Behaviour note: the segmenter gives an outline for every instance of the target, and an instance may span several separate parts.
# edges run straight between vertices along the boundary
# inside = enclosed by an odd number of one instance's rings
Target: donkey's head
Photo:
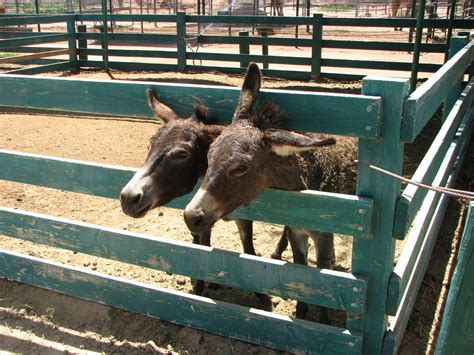
[[[334,138],[328,138],[317,135],[307,135],[280,129],[266,129],[258,128],[254,120],[248,118],[260,87],[260,76],[256,74],[258,66],[249,67],[235,115],[234,120],[211,145],[208,154],[208,169],[200,189],[186,208],[184,214],[185,221],[192,232],[198,232],[211,227],[219,219],[224,217],[240,206],[249,204],[264,188],[274,187],[292,190],[301,189],[305,186],[299,175],[295,175],[296,163],[295,156],[299,153],[315,150],[322,146],[335,144]],[[253,79],[258,76],[258,81]]]
[[[199,177],[203,175],[207,166],[207,154],[210,143],[222,132],[223,126],[207,125],[203,123],[208,115],[206,106],[196,104],[194,114],[186,119],[180,119],[173,110],[159,101],[154,95],[152,90],[148,88],[147,93],[149,104],[156,117],[164,122],[150,141],[148,156],[144,165],[123,189],[120,196],[123,213],[133,217],[142,217],[151,209],[166,204],[175,198],[192,191]]]

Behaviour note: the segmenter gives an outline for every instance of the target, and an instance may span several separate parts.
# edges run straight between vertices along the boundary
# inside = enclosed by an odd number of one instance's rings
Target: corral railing
[[[240,288],[299,300],[347,312],[346,328],[334,327],[274,314],[102,274],[4,250],[0,251],[0,273],[4,277],[215,333],[288,351],[318,353],[394,353],[399,345],[429,258],[448,198],[429,192],[422,199],[408,187],[402,194],[399,181],[369,170],[367,163],[401,174],[404,144],[412,142],[440,104],[446,107],[445,123],[417,172],[424,182],[448,186],[455,180],[470,138],[472,127],[472,81],[459,93],[461,83],[474,58],[473,46],[469,43],[456,54],[429,80],[409,96],[410,84],[406,79],[370,77],[363,79],[362,95],[312,93],[274,90],[262,90],[261,96],[279,103],[288,113],[289,128],[359,137],[359,165],[357,194],[353,196],[313,191],[293,192],[270,190],[264,192],[248,207],[237,210],[234,217],[312,228],[353,237],[352,272],[323,270],[159,238],[8,208],[0,209],[0,233],[14,237]],[[0,74],[0,105],[58,110],[68,112],[88,112],[135,117],[151,117],[144,91],[151,86],[164,102],[183,115],[190,114],[192,96],[204,97],[214,118],[224,123],[230,122],[240,91],[236,88],[139,82],[83,80]],[[2,150],[0,154],[0,179],[49,187],[117,199],[120,190],[134,173],[133,169]],[[394,244],[396,236],[407,239],[407,245],[394,269]],[[186,196],[173,202],[170,207],[182,208],[191,196]],[[397,226],[411,225],[409,231],[397,233]],[[405,199],[410,213],[400,213]],[[396,314],[392,322],[387,325],[388,314]]]
[[[67,22],[67,33],[21,33],[9,31],[0,32],[4,39],[0,39],[0,52],[30,53],[60,50],[65,47],[38,48],[25,45],[59,42],[67,39],[70,56],[69,61],[51,66],[24,69],[21,74],[54,71],[58,66],[74,68],[93,67],[127,70],[178,71],[217,70],[230,73],[241,73],[249,61],[262,63],[264,74],[303,80],[325,76],[360,79],[363,75],[349,71],[376,69],[422,72],[434,72],[440,68],[440,63],[418,63],[417,55],[420,51],[430,53],[448,53],[450,37],[447,44],[439,43],[411,43],[407,41],[372,41],[323,39],[323,31],[333,27],[367,29],[401,26],[416,27],[416,19],[394,19],[328,18],[318,13],[310,17],[219,16],[218,16],[202,16],[179,13],[175,15],[157,15],[93,14],[46,16],[0,16],[0,27],[8,26]],[[324,57],[322,52],[327,49],[335,49],[377,51],[413,52],[414,65],[411,59],[404,62],[396,61],[341,59]],[[173,31],[154,30],[150,33],[121,33],[114,25],[149,22],[162,25],[167,23],[172,25]],[[456,19],[451,22],[445,19],[425,19],[422,27],[467,29],[473,27],[474,19]],[[200,45],[236,45],[235,53],[211,53]],[[274,28],[301,27],[300,36],[285,35],[267,36]],[[298,50],[295,55],[288,52],[284,55],[271,54],[271,49],[278,47],[308,49],[304,55]],[[212,34],[205,29],[209,26],[229,28],[229,35]],[[243,36],[230,33],[230,27],[254,31],[255,35]],[[345,74],[333,72],[333,68],[348,68]],[[261,48],[261,54],[251,53],[251,48]],[[36,58],[25,57],[21,62],[29,61]],[[144,45],[153,47],[149,49],[137,48]],[[281,65],[290,65],[294,67],[277,68]],[[90,29],[99,30],[103,32],[90,32]],[[12,60],[6,57],[3,61]]]

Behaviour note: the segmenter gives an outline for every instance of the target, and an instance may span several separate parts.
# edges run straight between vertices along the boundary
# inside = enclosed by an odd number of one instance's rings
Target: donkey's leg
[[[256,255],[256,252],[254,248],[253,241],[253,221],[247,220],[243,220],[237,219],[235,221],[238,228],[239,233],[242,245],[245,253],[247,254]],[[261,304],[263,309],[268,311],[272,311],[273,307],[272,302],[270,296],[260,293],[255,293]]]
[[[334,238],[332,233],[311,232],[311,236],[315,244],[316,254],[316,263],[318,268],[323,269],[333,269],[335,261],[334,242]],[[329,309],[320,306],[320,312],[319,321],[324,324],[329,324]]]
[[[285,226],[277,246],[274,251],[271,255],[271,258],[274,259],[281,260],[282,258],[282,253],[287,249],[288,245],[288,239],[289,227]]]
[[[292,249],[294,263],[304,265],[308,265],[307,257],[308,251],[308,238],[306,234],[301,229],[293,228],[288,227],[288,231],[287,235]],[[302,302],[298,301],[296,307],[296,317],[299,318],[304,319],[306,316],[309,308],[307,303]]]
[[[201,245],[210,246],[210,241],[211,233],[210,229],[199,234],[197,233],[191,233],[193,238],[193,244],[197,244]],[[205,284],[203,280],[197,280],[191,279],[191,281],[193,289],[193,293],[197,295],[202,295],[202,294],[204,290]]]

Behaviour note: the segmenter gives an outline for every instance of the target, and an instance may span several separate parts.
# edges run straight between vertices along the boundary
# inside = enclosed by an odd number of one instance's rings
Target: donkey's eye
[[[180,150],[173,151],[169,153],[169,157],[172,159],[177,160],[182,160],[188,158],[189,156],[188,152],[185,150],[180,149]]]
[[[239,164],[239,165],[232,169],[231,168],[230,175],[237,176],[241,176],[245,174],[249,169],[249,168],[247,165],[243,164]]]

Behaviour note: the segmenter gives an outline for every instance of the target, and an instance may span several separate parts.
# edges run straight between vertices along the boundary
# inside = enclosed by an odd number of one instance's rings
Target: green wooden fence
[[[310,228],[353,236],[352,272],[322,270],[180,242],[8,208],[0,208],[0,234],[90,254],[271,295],[278,295],[347,312],[346,327],[334,327],[265,312],[102,274],[4,250],[0,250],[0,275],[7,278],[238,339],[288,351],[315,353],[395,353],[399,345],[428,261],[446,205],[447,198],[434,193],[413,191],[411,185],[401,192],[399,181],[372,171],[365,164],[359,166],[357,194],[353,196],[313,191],[309,192],[265,191],[250,205],[235,212],[235,217]],[[293,129],[359,136],[359,160],[401,174],[404,144],[412,142],[429,120],[435,109],[450,99],[450,94],[460,85],[474,58],[474,47],[469,42],[431,78],[410,95],[410,82],[404,79],[365,77],[361,95],[313,93],[262,89],[262,98],[276,100],[288,113],[288,125]],[[0,76],[0,105],[77,112],[89,112],[145,118],[152,116],[146,105],[145,90],[151,87],[169,105],[181,114],[192,107],[192,94],[205,100],[213,117],[224,124],[230,121],[239,93],[236,88],[142,82],[85,80],[5,74]],[[134,169],[2,150],[0,154],[0,179],[60,189],[116,199],[121,189],[133,174]],[[416,173],[423,182],[449,186],[453,183],[461,165],[472,130],[472,81],[469,81],[452,106],[442,128]],[[397,265],[393,266],[395,237],[408,239]],[[183,208],[189,199],[189,195],[173,201],[168,207]],[[453,45],[466,42],[466,37],[453,38]],[[395,316],[388,325],[388,315]]]
[[[410,42],[343,40],[327,40],[322,37],[324,29],[332,27],[350,27],[369,28],[402,26],[415,27],[416,19],[325,18],[320,13],[309,17],[220,16],[203,16],[180,13],[176,15],[148,15],[112,14],[96,14],[17,16],[0,16],[0,26],[43,24],[60,22],[67,23],[67,33],[34,32],[20,35],[16,32],[0,32],[0,51],[20,53],[33,53],[40,50],[26,45],[45,43],[56,43],[67,40],[71,55],[69,61],[61,61],[41,58],[32,61],[43,66],[14,71],[10,73],[31,74],[71,68],[94,67],[136,71],[183,71],[187,70],[200,71],[218,70],[229,73],[242,73],[245,69],[239,64],[253,61],[261,64],[264,68],[272,64],[285,64],[294,65],[302,69],[264,69],[265,75],[285,77],[292,79],[309,80],[323,76],[350,79],[362,79],[360,74],[350,74],[350,69],[376,69],[412,71],[433,72],[440,68],[440,64],[430,63],[419,63],[414,69],[411,62],[341,59],[329,59],[322,56],[323,49],[355,49],[375,51],[388,51],[411,52],[415,51],[415,44]],[[281,26],[309,26],[310,33],[296,37],[257,35],[247,36],[229,35],[213,35],[197,30],[211,24],[222,26],[234,26],[238,28],[257,28],[266,29]],[[137,22],[170,23],[176,25],[176,33],[129,33],[111,32],[112,24],[128,23]],[[257,46],[262,48],[262,54],[250,54],[246,52],[224,53],[207,52],[204,47],[198,50],[192,49],[195,44],[232,44],[244,46]],[[272,46],[310,48],[311,52],[307,56],[295,55],[269,55]],[[427,43],[418,43],[420,52],[448,53],[449,48],[445,44]],[[168,50],[125,48],[116,48],[117,45],[123,44],[139,46],[145,43],[173,47]],[[451,25],[448,20],[433,19],[425,19],[424,27],[447,28]],[[464,19],[455,19],[452,25],[459,29],[474,28],[474,20]],[[346,74],[324,71],[321,67],[330,68],[347,68]],[[99,23],[104,32],[87,32],[87,23],[90,28]],[[166,63],[147,63],[144,58],[162,58]],[[92,41],[99,41],[102,48],[89,48],[88,43]],[[128,57],[143,58],[143,61],[126,61]],[[57,47],[46,47],[41,52],[59,49]],[[212,61],[219,61],[227,64],[216,66]],[[92,60],[90,56],[100,56],[102,60]],[[22,63],[31,63],[30,59]]]
[[[443,314],[442,323],[435,351],[435,355],[450,354],[469,354],[474,348],[474,329],[472,321],[474,314],[474,275],[472,271],[474,267],[474,202],[471,202],[467,215],[466,222],[459,249],[456,267],[451,282],[448,296]]]

